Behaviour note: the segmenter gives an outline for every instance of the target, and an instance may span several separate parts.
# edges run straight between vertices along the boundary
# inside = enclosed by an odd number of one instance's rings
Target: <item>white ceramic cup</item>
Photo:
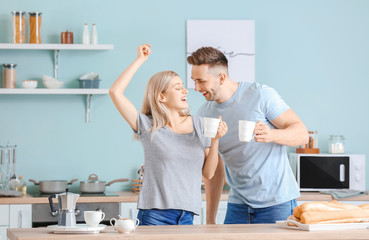
[[[86,223],[89,227],[97,227],[101,221],[105,218],[105,213],[101,211],[84,211],[84,219]]]
[[[242,142],[249,142],[253,139],[254,135],[253,133],[255,128],[255,122],[243,120],[239,120],[239,140]]]
[[[214,138],[216,136],[218,128],[220,121],[220,119],[218,118],[204,118],[204,133],[205,137]]]

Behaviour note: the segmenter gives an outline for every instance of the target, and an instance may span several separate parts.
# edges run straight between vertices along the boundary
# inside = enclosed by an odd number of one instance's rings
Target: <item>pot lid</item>
[[[106,181],[101,181],[99,180],[97,175],[95,174],[90,174],[88,178],[89,179],[85,181],[81,181],[81,183],[94,183],[98,184],[99,183],[104,183],[104,185]]]

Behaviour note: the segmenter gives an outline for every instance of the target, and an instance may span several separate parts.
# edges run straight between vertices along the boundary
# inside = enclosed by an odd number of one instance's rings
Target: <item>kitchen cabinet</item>
[[[62,50],[111,50],[115,47],[110,44],[100,45],[67,44],[12,44],[2,43],[0,46],[0,50],[54,50],[54,78],[58,79],[59,71],[59,52]],[[0,94],[75,94],[86,95],[86,123],[90,122],[91,100],[92,95],[98,94],[101,95],[108,94],[108,89],[39,89],[0,89]]]
[[[0,240],[5,240],[8,238],[6,237],[7,231],[7,227],[4,227],[0,226]]]
[[[7,204],[3,204],[1,205],[0,206],[0,226],[8,226],[9,224],[9,205]]]
[[[137,202],[123,202],[125,203],[120,203],[120,216],[123,218],[129,218],[133,220],[135,220],[137,217],[138,211],[137,206]]]
[[[30,204],[18,204],[16,205],[10,205],[9,222],[9,227],[12,228],[31,228],[32,226],[32,205]]]
[[[121,204],[120,209],[120,216],[123,218],[128,218],[133,219],[133,220],[137,218],[138,211],[137,208],[137,203],[135,202],[126,202],[122,203],[119,204]],[[199,216],[194,216],[194,225],[199,225],[206,224],[206,201],[202,201],[202,204]],[[225,217],[227,205],[227,201],[220,201],[217,214],[216,221],[217,224],[223,224]]]
[[[0,205],[0,240],[6,240],[6,229],[9,228],[31,228],[32,226],[32,209],[31,204],[4,204]]]

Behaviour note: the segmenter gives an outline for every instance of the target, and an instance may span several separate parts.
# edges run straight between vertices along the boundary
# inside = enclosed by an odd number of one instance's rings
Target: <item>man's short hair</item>
[[[218,67],[218,66],[225,67],[227,71],[228,69],[228,61],[224,54],[220,51],[219,50],[212,47],[202,47],[197,50],[190,55],[192,56],[187,57],[187,60],[189,64],[194,65],[200,65],[205,64],[209,65],[209,68]]]

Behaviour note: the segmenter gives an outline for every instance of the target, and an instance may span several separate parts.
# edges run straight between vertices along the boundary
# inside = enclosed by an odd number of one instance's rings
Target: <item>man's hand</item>
[[[257,123],[256,121],[254,132],[255,136],[254,138],[255,142],[261,142],[268,143],[273,141],[273,130],[270,129],[269,126],[264,123],[265,122],[258,121]]]

